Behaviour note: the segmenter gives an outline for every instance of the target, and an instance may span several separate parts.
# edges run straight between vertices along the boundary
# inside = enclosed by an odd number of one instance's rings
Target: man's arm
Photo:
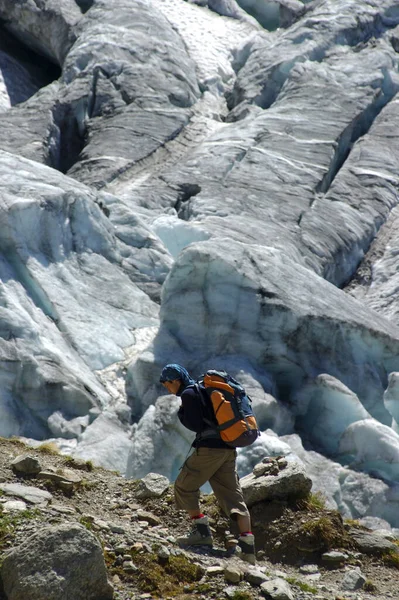
[[[194,389],[195,388],[189,388],[182,392],[181,399],[181,405],[178,412],[178,417],[181,423],[188,429],[197,433],[203,431],[204,427],[203,414],[202,412],[201,399]]]

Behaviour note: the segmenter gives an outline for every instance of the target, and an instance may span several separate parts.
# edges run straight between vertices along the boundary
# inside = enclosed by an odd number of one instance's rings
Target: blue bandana
[[[181,389],[185,389],[188,385],[193,385],[195,382],[191,377],[188,372],[185,368],[178,364],[167,364],[162,370],[160,377],[160,382],[163,383],[166,381],[172,381],[176,379],[181,380],[182,384]]]

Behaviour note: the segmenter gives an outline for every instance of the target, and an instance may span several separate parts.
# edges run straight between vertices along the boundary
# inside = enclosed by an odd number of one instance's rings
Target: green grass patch
[[[305,498],[298,501],[297,504],[300,509],[305,510],[314,511],[326,509],[326,499],[324,495],[320,492],[311,493]]]
[[[377,590],[377,586],[370,580],[366,580],[366,581],[363,587],[364,590],[370,592],[376,592]]]
[[[395,568],[399,570],[399,553],[395,550],[391,550],[383,554],[381,558],[385,565]]]
[[[46,442],[42,444],[35,448],[35,450],[44,454],[51,455],[56,455],[60,454],[59,449],[55,443],[53,442]]]
[[[245,590],[240,590],[238,589],[230,596],[231,600],[253,600],[254,598],[252,594],[249,591]]]
[[[139,570],[134,576],[135,580],[138,584],[142,592],[150,593],[160,598],[167,596],[172,597],[182,593],[184,586],[200,580],[204,571],[182,555],[174,556],[170,556],[166,562],[160,562],[156,554],[150,553],[143,553],[139,551],[132,551],[132,557],[133,563],[137,566]]]
[[[66,456],[64,459],[64,465],[70,468],[74,468],[74,469],[86,471],[90,472],[94,470],[94,466],[91,460],[83,461],[70,456]]]
[[[25,448],[27,447],[27,444],[26,443],[21,441],[18,437],[12,436],[13,437],[9,438],[0,437],[0,441],[13,444],[19,446],[21,446]]]
[[[80,524],[81,524],[86,527],[89,531],[92,531],[93,529],[93,520],[95,520],[91,517],[86,516],[82,516],[79,520]]]
[[[354,519],[345,519],[344,521],[345,525],[349,527],[353,527],[357,528],[361,527],[361,526],[358,520]]]
[[[98,486],[98,482],[96,481],[90,481],[86,479],[82,479],[79,483],[75,484],[77,488],[84,490],[88,490],[96,488]]]
[[[288,577],[286,580],[288,583],[297,587],[302,591],[314,594],[318,593],[318,589],[312,586],[307,583],[297,579],[294,577]]]
[[[7,541],[12,540],[14,533],[16,529],[23,521],[33,519],[37,517],[41,513],[36,509],[31,510],[27,508],[26,510],[13,513],[6,513],[0,512],[0,552],[4,551],[4,546]]]
[[[305,535],[316,542],[322,547],[330,549],[336,545],[341,543],[341,539],[342,535],[341,531],[338,531],[333,521],[327,516],[321,516],[321,517],[312,519],[303,524],[300,528]]]

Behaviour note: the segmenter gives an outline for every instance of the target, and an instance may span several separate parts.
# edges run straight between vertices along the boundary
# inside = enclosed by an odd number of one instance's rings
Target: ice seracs
[[[306,437],[312,441],[312,445],[322,449],[329,456],[337,454],[342,434],[350,424],[367,418],[371,418],[367,411],[362,405],[358,397],[347,387],[330,375],[320,374],[315,379],[310,381],[301,388],[295,398],[296,406],[292,409],[296,417],[296,426],[303,431]]]
[[[396,375],[399,371],[397,254],[398,168],[399,15],[396,0],[324,0],[302,3],[292,0],[263,2],[266,30],[233,0],[124,0],[15,2],[0,0],[0,222],[0,434],[22,436],[35,444],[52,438],[63,451],[137,477],[155,469],[173,479],[192,441],[177,427],[176,404],[162,394],[158,381],[160,367],[171,360],[183,363],[196,378],[209,367],[225,368],[243,382],[252,397],[263,433],[255,445],[238,456],[241,474],[265,453],[301,459],[312,475],[316,489],[325,490],[330,505],[355,518],[378,519],[397,527],[398,433]],[[21,59],[23,49],[32,56],[29,63]]]
[[[394,372],[389,375],[388,386],[384,393],[384,404],[388,411],[392,416],[392,428],[395,432],[399,434],[399,372]]]
[[[345,456],[345,460],[350,464],[366,472],[392,482],[398,482],[399,478],[399,435],[389,427],[380,423],[374,419],[366,419],[355,422],[349,425],[340,439],[339,450],[341,454]]]

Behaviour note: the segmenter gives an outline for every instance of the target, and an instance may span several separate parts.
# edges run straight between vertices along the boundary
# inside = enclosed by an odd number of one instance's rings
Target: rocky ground
[[[399,559],[395,552],[363,542],[360,536],[367,531],[355,522],[343,522],[338,513],[324,509],[319,498],[313,496],[294,505],[284,502],[257,503],[251,510],[258,546],[257,567],[250,567],[235,554],[229,556],[224,544],[229,524],[220,514],[211,496],[204,498],[204,511],[210,516],[216,542],[214,549],[207,551],[183,551],[175,544],[176,537],[188,530],[185,515],[173,507],[173,488],[162,480],[150,482],[127,480],[113,472],[93,467],[90,462],[80,462],[59,454],[48,444],[34,450],[17,441],[0,439],[0,486],[3,490],[0,500],[0,550],[2,563],[5,551],[14,547],[45,526],[80,522],[92,531],[101,541],[109,579],[114,585],[114,600],[169,598],[185,600],[189,598],[247,600],[262,598],[285,600],[376,600],[399,599]],[[35,504],[21,494],[5,492],[8,483],[16,483],[52,493],[49,501],[39,501]],[[11,466],[16,457],[27,454],[37,459],[41,469],[40,473],[31,474],[21,473]]]

